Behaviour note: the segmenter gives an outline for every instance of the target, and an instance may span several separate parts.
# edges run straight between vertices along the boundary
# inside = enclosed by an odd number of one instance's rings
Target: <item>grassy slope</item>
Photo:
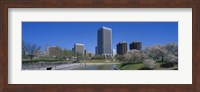
[[[136,70],[140,69],[144,67],[144,64],[139,63],[137,64],[129,64],[122,67],[121,68],[121,69],[126,70]]]
[[[140,63],[136,63],[138,64],[128,64],[122,67],[121,66],[120,64],[118,65],[117,66],[118,69],[129,70],[138,70],[144,67],[144,64]],[[164,68],[159,66],[163,63],[156,63],[154,70],[171,70],[179,68],[178,67],[178,66],[171,67],[169,68]]]

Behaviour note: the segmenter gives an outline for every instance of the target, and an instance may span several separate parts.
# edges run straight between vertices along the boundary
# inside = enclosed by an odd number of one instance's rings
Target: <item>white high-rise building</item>
[[[112,49],[112,56],[115,56],[116,54],[116,49]]]

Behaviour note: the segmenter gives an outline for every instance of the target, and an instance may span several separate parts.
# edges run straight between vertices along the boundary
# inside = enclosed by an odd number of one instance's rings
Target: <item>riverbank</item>
[[[52,63],[33,63],[28,65],[24,64],[22,66],[22,70],[48,70],[46,69],[53,70],[114,70],[116,66],[114,65],[119,64],[121,63],[62,63],[58,64],[60,63],[56,63],[50,62]]]
[[[119,64],[115,67],[118,69],[123,70],[147,70],[149,69],[145,69],[145,65],[142,63],[130,63],[128,64],[123,64],[125,65],[121,64]],[[156,62],[154,68],[151,70],[178,70],[178,65],[175,65],[171,67],[163,67],[162,65],[166,63],[164,62]]]

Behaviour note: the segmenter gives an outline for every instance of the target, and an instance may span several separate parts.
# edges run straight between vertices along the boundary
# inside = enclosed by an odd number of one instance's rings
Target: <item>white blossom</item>
[[[145,67],[146,68],[153,69],[154,68],[156,64],[155,65],[156,61],[152,59],[144,59],[143,65],[144,63]]]
[[[125,56],[125,58],[129,61],[127,62],[134,63],[142,62],[142,51],[136,50],[132,50],[128,52]]]
[[[165,48],[163,47],[165,46],[158,45],[154,45],[156,46],[147,47],[145,48],[144,53],[146,54],[147,58],[151,58],[155,60],[159,60],[163,58],[167,52]]]
[[[178,57],[173,54],[167,54],[169,55],[165,56],[165,58],[164,58],[166,62],[173,63],[178,63]]]

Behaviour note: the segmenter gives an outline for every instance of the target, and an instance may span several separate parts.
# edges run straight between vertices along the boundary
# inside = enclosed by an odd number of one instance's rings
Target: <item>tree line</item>
[[[173,65],[178,64],[178,45],[175,43],[169,43],[165,45],[156,45],[147,47],[143,50],[132,50],[128,52],[124,55],[116,55],[116,59],[125,64],[130,63],[143,63],[147,69],[153,69],[155,67],[155,63],[158,62],[164,62],[167,64],[165,65],[170,67],[175,66]]]
[[[36,53],[41,50],[41,47],[38,45],[31,43],[23,41],[22,42],[22,59],[27,59],[27,58],[31,60],[29,61],[33,61],[33,58],[36,57]],[[48,60],[54,58],[52,59],[59,60],[64,60],[68,57],[72,57],[73,56],[73,52],[71,50],[63,49],[64,50],[60,49],[60,51],[57,51],[56,55],[57,53],[56,57],[49,57],[46,52],[45,56],[40,56],[38,57],[42,59],[40,60]]]

